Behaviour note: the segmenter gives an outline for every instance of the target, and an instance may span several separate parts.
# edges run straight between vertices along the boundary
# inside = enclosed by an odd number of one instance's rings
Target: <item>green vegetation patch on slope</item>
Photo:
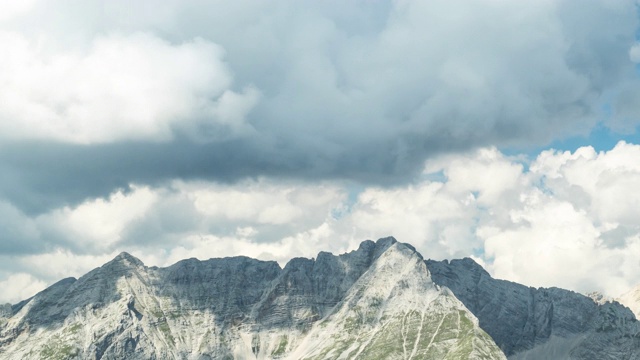
[[[280,341],[278,345],[274,351],[272,352],[272,356],[276,357],[284,355],[287,349],[288,341],[288,337],[287,335],[283,335],[280,339]]]

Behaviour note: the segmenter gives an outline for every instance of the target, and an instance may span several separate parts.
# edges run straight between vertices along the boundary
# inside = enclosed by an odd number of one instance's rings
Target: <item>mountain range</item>
[[[559,288],[534,288],[494,278],[472,259],[445,261],[426,260],[411,246],[390,238],[362,242],[357,250],[339,256],[321,251],[315,259],[293,258],[282,269],[276,262],[258,260],[240,256],[207,260],[187,259],[165,268],[149,267],[126,252],[79,278],[63,279],[32,297],[17,304],[0,306],[0,359],[388,359],[640,359],[640,324],[631,310],[615,301],[596,302],[590,297]],[[632,303],[638,297],[631,293],[628,297]]]

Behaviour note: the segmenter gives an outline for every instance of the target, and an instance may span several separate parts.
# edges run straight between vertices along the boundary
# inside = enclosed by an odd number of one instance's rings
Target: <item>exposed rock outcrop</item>
[[[478,321],[451,292],[433,284],[421,255],[411,246],[399,243],[393,237],[376,241],[364,241],[357,250],[338,256],[323,252],[315,259],[294,258],[282,269],[274,262],[238,257],[201,261],[194,259],[183,260],[167,268],[146,267],[141,261],[125,253],[78,279],[64,279],[30,299],[11,307],[11,314],[0,325],[0,359],[274,359],[336,359],[340,358],[389,359],[453,358],[458,359],[505,359],[493,341],[478,325]]]
[[[425,261],[435,283],[449,288],[479,320],[481,326],[495,341],[510,359],[584,359],[603,360],[640,359],[640,324],[629,309],[616,302],[596,303],[593,299],[578,293],[557,288],[534,288],[507,281],[494,279],[479,265],[469,258],[459,260],[445,261]]]

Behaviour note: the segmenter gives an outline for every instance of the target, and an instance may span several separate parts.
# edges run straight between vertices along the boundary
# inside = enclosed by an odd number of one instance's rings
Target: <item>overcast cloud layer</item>
[[[637,145],[622,143],[604,154],[585,147],[569,154],[547,151],[528,159],[503,155],[502,148],[531,149],[602,127],[619,134],[634,133],[640,123],[640,85],[637,68],[640,58],[638,3],[634,0],[450,1],[275,1],[127,1],[33,0],[17,2],[0,0],[0,284],[6,300],[16,301],[62,276],[78,275],[124,250],[146,254],[143,260],[159,265],[190,256],[206,257],[244,254],[283,262],[293,256],[314,256],[318,250],[345,251],[365,239],[391,235],[417,246],[425,256],[434,258],[474,256],[495,275],[533,285],[564,286],[582,291],[599,289],[615,295],[640,280],[640,264],[628,255],[638,249],[638,199],[632,195],[640,181]],[[519,259],[538,253],[538,261],[527,263]]]

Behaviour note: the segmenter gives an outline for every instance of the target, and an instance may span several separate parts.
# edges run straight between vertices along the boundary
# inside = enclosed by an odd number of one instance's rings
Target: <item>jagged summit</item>
[[[115,257],[115,258],[105,265],[106,266],[110,264],[118,264],[126,266],[143,267],[146,265],[139,259],[132,255],[127,252],[122,252]]]
[[[378,239],[375,243],[375,253],[374,257],[376,258],[389,249],[395,246],[398,249],[402,249],[406,250],[421,259],[424,259],[422,255],[415,249],[415,247],[407,243],[400,242],[392,236],[387,237]],[[359,247],[368,246],[364,244],[372,240],[367,240],[362,243]]]
[[[356,252],[368,251],[374,249],[374,256],[375,258],[395,244],[405,247],[416,253],[418,256],[422,257],[411,244],[401,243],[391,235],[387,237],[381,238],[376,241],[368,240],[361,242]],[[231,257],[217,258],[213,258],[206,260],[201,260],[194,257],[181,260],[172,265],[167,266],[166,268],[155,268],[158,269],[163,269],[177,267],[191,267],[201,263],[224,260],[230,263],[244,264],[257,261],[259,262],[278,263],[274,261],[269,261],[259,260],[240,255]],[[145,265],[141,260],[127,252],[123,251],[101,267],[106,268],[115,266],[118,267],[145,267]],[[299,257],[293,258],[287,262],[287,265],[292,262],[294,263],[308,261],[308,258]],[[335,256],[328,252],[320,251],[317,257],[319,258],[326,255]]]
[[[382,238],[379,239],[375,242],[377,246],[383,247],[385,249],[394,244],[398,242],[393,236],[390,236]]]
[[[370,359],[446,358],[448,352],[460,359],[505,359],[494,343],[478,326],[477,320],[452,294],[434,285],[421,255],[412,247],[390,237],[375,241],[363,241],[356,250],[340,255],[320,252],[316,259],[293,258],[283,269],[275,261],[262,261],[241,256],[206,260],[187,259],[165,268],[145,267],[141,261],[127,253],[122,253],[111,261],[74,281],[63,282],[40,293],[28,300],[20,311],[0,321],[0,359],[38,358],[157,359],[327,359],[347,358]]]
[[[640,325],[630,310],[614,302],[600,305],[588,297],[559,288],[537,289],[493,278],[471,258],[447,261],[424,260],[414,247],[387,236],[376,241],[364,240],[355,251],[337,255],[321,251],[315,259],[293,258],[282,268],[274,261],[264,261],[241,256],[205,260],[185,259],[165,268],[147,267],[140,260],[125,252],[78,279],[65,279],[17,305],[0,307],[0,359],[44,358],[80,359],[279,359],[505,359],[505,353],[512,359],[640,359]]]

